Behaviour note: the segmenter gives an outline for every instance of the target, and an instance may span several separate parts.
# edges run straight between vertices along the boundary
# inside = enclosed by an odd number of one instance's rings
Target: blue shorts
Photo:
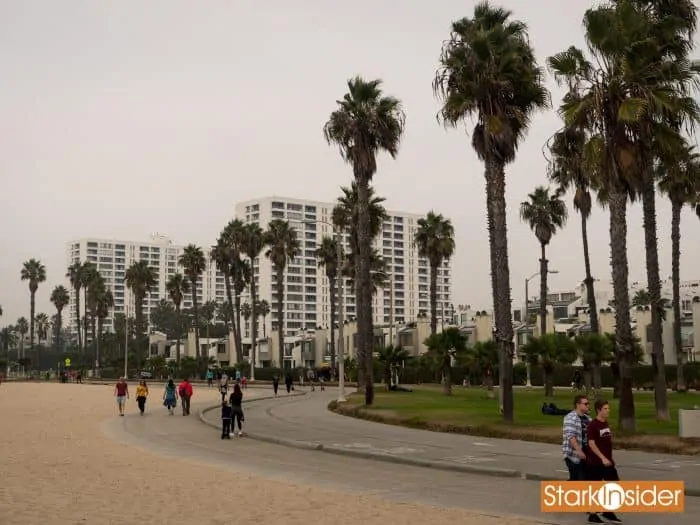
[[[127,396],[117,396],[116,398],[118,405],[122,405],[125,403],[126,397]]]

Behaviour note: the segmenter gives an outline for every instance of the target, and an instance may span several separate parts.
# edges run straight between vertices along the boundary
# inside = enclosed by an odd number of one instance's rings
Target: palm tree
[[[405,117],[399,100],[382,93],[380,80],[366,81],[359,76],[348,81],[348,93],[340,100],[324,126],[324,134],[328,143],[337,145],[342,158],[352,166],[354,179],[357,185],[357,297],[358,331],[357,335],[359,356],[363,362],[366,379],[365,390],[365,405],[371,405],[374,397],[373,382],[373,365],[372,290],[370,260],[372,244],[370,217],[370,183],[377,169],[377,154],[382,151],[388,153],[392,158],[396,157],[404,129]]]
[[[555,364],[561,364],[570,365],[575,361],[578,355],[576,346],[572,340],[565,334],[561,333],[546,333],[539,337],[533,337],[524,345],[523,350],[532,365],[542,367],[544,375],[545,396],[550,397],[554,395],[553,373]]]
[[[548,261],[546,257],[546,247],[557,230],[563,227],[567,218],[567,208],[561,197],[561,193],[557,190],[551,195],[548,188],[540,186],[527,196],[529,200],[521,203],[520,208],[520,216],[523,221],[527,222],[535,234],[541,246],[540,271],[540,335],[547,334],[547,291]]]
[[[451,373],[453,360],[454,361],[463,359],[467,351],[466,338],[457,327],[450,327],[439,333],[431,334],[425,342],[425,345],[429,348],[428,352],[435,360],[443,377],[444,394],[450,396],[452,393],[452,384]]]
[[[245,225],[242,231],[242,242],[241,244],[242,252],[248,257],[250,269],[249,281],[251,317],[252,318],[251,329],[251,366],[250,368],[251,380],[255,379],[256,354],[257,338],[257,316],[256,312],[257,292],[257,288],[255,270],[255,261],[258,257],[263,249],[265,244],[264,239],[264,232],[257,223],[250,223]]]
[[[241,313],[243,317],[246,324],[248,323],[251,317],[252,313],[252,309],[250,303],[246,302],[242,304],[241,309]],[[252,331],[252,326],[251,328],[251,333]]]
[[[324,236],[316,251],[316,255],[318,262],[318,267],[323,266],[325,270],[325,274],[328,280],[329,286],[330,320],[330,342],[331,364],[331,370],[335,370],[336,362],[335,328],[336,324],[336,313],[338,305],[337,286],[338,259],[337,244],[337,240],[329,237]]]
[[[632,307],[640,307],[647,306],[651,304],[651,297],[649,293],[646,289],[640,289],[635,292],[635,294],[632,299],[631,304]]]
[[[179,263],[184,269],[184,273],[190,281],[193,306],[196,353],[197,360],[200,357],[199,315],[197,297],[197,283],[203,273],[206,269],[207,263],[205,256],[201,248],[193,244],[189,244],[184,249],[179,259]]]
[[[489,398],[495,397],[493,393],[493,377],[492,372],[498,363],[499,359],[499,351],[495,342],[491,340],[487,341],[480,341],[469,347],[465,353],[463,361],[472,374],[478,375],[487,389]]]
[[[451,257],[455,251],[454,229],[450,220],[445,218],[440,214],[430,211],[425,218],[418,219],[414,240],[420,256],[428,259],[430,270],[430,288],[431,318],[430,322],[431,334],[435,334],[437,330],[437,288],[438,269],[442,266],[443,262]]]
[[[680,225],[682,208],[686,205],[693,206],[700,196],[700,155],[695,151],[695,147],[686,145],[675,158],[663,157],[657,165],[659,178],[659,189],[668,196],[671,204],[672,278],[672,301],[674,322],[673,326],[677,360],[677,390],[684,393],[687,389],[684,374],[685,355],[682,348],[681,329],[680,272]]]
[[[503,391],[503,416],[506,421],[513,421],[513,329],[511,315],[511,292],[508,256],[505,191],[505,166],[515,160],[517,148],[527,132],[533,112],[549,106],[549,94],[543,84],[543,72],[537,63],[524,23],[512,20],[510,11],[492,6],[487,1],[476,4],[473,18],[464,18],[453,23],[450,38],[442,48],[441,65],[433,84],[434,90],[443,103],[438,117],[447,126],[455,127],[474,115],[477,122],[473,132],[472,145],[485,167],[487,202],[487,217],[491,258],[491,275],[495,320],[495,338],[499,346],[501,387]]]
[[[263,337],[266,338],[266,318],[270,313],[270,305],[267,300],[263,300],[259,301],[256,310],[262,318]],[[281,367],[281,362],[280,365]]]
[[[143,303],[148,293],[156,286],[157,280],[156,274],[146,261],[142,260],[132,263],[126,270],[124,280],[127,286],[132,292],[134,296],[135,310],[136,338],[137,344],[136,353],[137,365],[140,369],[143,361],[143,337],[147,324],[144,319],[143,310]]]
[[[289,222],[279,219],[273,219],[268,225],[268,229],[264,234],[263,239],[268,248],[265,254],[271,261],[276,275],[277,315],[278,355],[277,363],[282,363],[284,344],[284,331],[285,327],[284,316],[284,271],[288,261],[293,260],[300,248],[295,229],[290,226]]]
[[[228,335],[231,325],[234,314],[233,311],[233,307],[230,302],[225,301],[218,305],[217,310],[217,321],[223,322],[226,329],[227,336]]]
[[[80,271],[80,277],[83,291],[84,307],[85,311],[84,312],[82,325],[83,327],[83,340],[84,346],[83,350],[87,350],[88,342],[88,326],[89,328],[88,315],[89,311],[88,298],[89,289],[92,282],[96,279],[99,274],[96,265],[89,261],[85,261],[82,265]]]
[[[235,322],[238,330],[237,335],[238,339],[236,344],[237,362],[242,363],[243,361],[242,345],[241,314],[241,296],[250,280],[252,271],[249,263],[241,258],[238,252],[231,262],[231,277],[233,293],[235,316]]]
[[[97,312],[99,304],[103,296],[106,292],[105,282],[102,276],[96,271],[92,276],[91,280],[87,285],[86,310],[86,314],[89,313],[90,319],[91,337],[94,348],[95,364],[97,361]],[[87,322],[87,314],[86,316],[86,324]]]
[[[174,305],[178,320],[178,325],[180,328],[177,335],[176,346],[176,359],[178,363],[180,360],[181,354],[180,350],[181,348],[182,328],[183,324],[181,308],[184,297],[189,291],[189,284],[186,278],[181,273],[176,273],[171,275],[166,284],[166,289],[167,293]]]
[[[29,282],[30,300],[30,326],[29,330],[30,344],[30,349],[34,351],[35,317],[35,302],[38,285],[46,280],[46,267],[38,260],[33,258],[24,262],[21,271],[21,280]],[[38,367],[38,358],[36,364]]]
[[[26,335],[29,330],[29,324],[25,317],[20,317],[16,323],[16,330],[19,335],[19,349],[18,356],[25,359],[24,350],[24,343]]]
[[[100,345],[102,337],[103,327],[104,320],[108,317],[110,309],[114,307],[114,297],[110,289],[104,289],[97,299],[96,313],[97,321],[97,334],[95,338],[96,349],[95,350],[96,371],[101,370],[101,360]]]
[[[392,385],[392,378],[395,368],[400,365],[406,360],[410,358],[410,354],[406,350],[399,346],[390,345],[379,349],[378,354],[378,360],[383,366],[383,378],[386,390],[390,392]]]
[[[82,266],[78,261],[69,266],[66,275],[70,282],[71,286],[75,293],[75,305],[76,327],[78,345],[78,349],[82,352],[82,341],[80,317],[80,290],[82,286],[81,271]]]
[[[50,299],[56,309],[56,327],[55,340],[57,349],[61,352],[62,344],[61,338],[62,324],[62,311],[70,303],[70,298],[69,291],[63,286],[59,285],[54,288],[51,294]]]
[[[39,345],[41,345],[42,341],[46,341],[48,337],[48,331],[50,326],[50,322],[49,317],[46,313],[40,312],[42,313],[37,314],[35,319],[37,331],[37,337]]]
[[[598,333],[593,332],[586,334],[582,334],[576,337],[574,341],[576,347],[584,369],[584,380],[587,392],[594,391],[597,395],[602,385],[600,371],[602,364],[611,360],[613,353],[613,348],[610,338]]]
[[[586,291],[591,330],[594,334],[599,332],[599,327],[594,285],[594,280],[591,271],[587,225],[592,211],[591,180],[593,174],[586,155],[588,137],[583,127],[569,126],[555,134],[549,146],[550,158],[548,175],[550,180],[558,185],[559,190],[563,193],[573,188],[574,193],[573,204],[581,218],[581,235],[583,248],[585,275],[584,283],[586,287]]]
[[[6,357],[9,356],[9,351],[16,343],[16,339],[15,328],[11,325],[3,327],[0,331],[0,347],[4,352]]]

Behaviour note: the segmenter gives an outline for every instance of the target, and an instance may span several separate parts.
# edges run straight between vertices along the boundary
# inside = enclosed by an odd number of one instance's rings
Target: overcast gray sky
[[[66,240],[83,236],[144,240],[154,231],[167,233],[178,243],[211,244],[224,224],[232,217],[235,202],[270,194],[333,201],[352,172],[323,140],[321,128],[352,75],[384,79],[386,92],[402,99],[407,115],[406,135],[397,161],[382,157],[374,183],[390,208],[425,214],[431,208],[453,219],[458,249],[453,261],[455,302],[491,309],[483,170],[463,130],[444,131],[434,120],[438,105],[430,89],[442,42],[448,35],[451,20],[473,14],[473,0],[332,2],[327,0],[205,1],[0,0],[0,61],[3,79],[0,100],[0,225],[0,302],[5,312],[1,325],[29,313],[28,288],[18,279],[23,260],[39,257],[48,268],[48,281],[38,289],[38,310],[53,311],[48,299],[52,287],[63,282]],[[561,125],[554,110],[537,117],[515,163],[507,168],[507,187],[510,263],[514,305],[523,304],[523,279],[537,271],[539,251],[534,235],[518,220],[518,205],[537,184],[546,183],[542,144]],[[582,45],[581,17],[591,1],[500,0],[527,24],[539,61],[573,44]],[[552,240],[549,259],[559,274],[551,277],[550,291],[569,290],[584,278],[579,220],[572,210],[569,226]],[[610,280],[607,213],[595,208],[589,229],[594,277]],[[683,216],[682,279],[696,278],[700,222],[687,210]],[[630,281],[645,279],[641,211],[636,204],[629,214]],[[659,199],[659,243],[663,277],[670,274],[670,216],[668,203]],[[548,78],[556,105],[562,94]]]

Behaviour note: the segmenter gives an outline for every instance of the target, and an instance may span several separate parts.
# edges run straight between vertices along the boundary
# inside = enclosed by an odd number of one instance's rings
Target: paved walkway
[[[488,515],[512,515],[529,518],[548,525],[581,525],[581,514],[541,514],[539,505],[540,489],[539,484],[520,479],[488,477],[438,469],[429,471],[415,466],[374,461],[366,458],[351,458],[308,450],[296,450],[291,454],[289,448],[258,440],[245,438],[226,441],[220,439],[220,427],[215,415],[209,412],[209,423],[216,425],[216,429],[203,425],[196,415],[210,404],[200,398],[193,404],[191,417],[168,417],[165,410],[155,406],[142,418],[130,412],[125,418],[111,417],[104,422],[103,430],[109,437],[133,446],[151,450],[161,455],[183,458],[216,466],[243,475],[253,474],[300,485],[300,505],[304,504],[304,491],[314,491],[316,487],[338,491],[362,494],[397,501],[461,508]],[[288,398],[285,394],[274,400],[257,400],[245,406],[247,428],[252,432],[266,417],[266,410],[278,406],[284,413],[294,405],[304,408],[308,399],[319,401],[324,395],[313,397],[321,392],[315,392],[308,397]],[[700,517],[700,498],[688,498],[684,514],[673,516],[674,525],[695,525]],[[634,515],[634,525],[659,525],[658,515]],[[501,523],[507,524],[511,521],[505,517]],[[256,389],[258,396],[267,393]],[[346,420],[343,416],[330,415]]]
[[[441,469],[538,480],[547,479],[566,479],[568,474],[562,460],[560,446],[538,443],[440,433],[388,425],[342,416],[327,410],[327,404],[337,396],[337,389],[330,389],[325,392],[315,391],[299,397],[288,397],[284,393],[277,399],[256,401],[246,408],[246,425],[251,437],[298,448],[322,450],[331,453],[364,457]],[[638,480],[685,480],[688,495],[700,495],[700,457],[657,454],[634,451],[615,451],[615,457],[624,478]],[[217,412],[205,412],[202,419],[214,425],[219,425]]]

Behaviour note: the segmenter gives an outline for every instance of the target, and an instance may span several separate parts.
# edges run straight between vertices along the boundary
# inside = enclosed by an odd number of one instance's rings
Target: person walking
[[[226,401],[226,397],[228,393],[229,383],[229,379],[227,374],[223,373],[219,383],[219,389],[221,396],[222,403]]]
[[[288,395],[291,392],[293,384],[293,380],[292,376],[290,372],[287,372],[285,378],[285,384]]]
[[[598,399],[594,405],[596,416],[587,426],[587,438],[588,444],[586,454],[586,481],[619,481],[619,475],[614,462],[612,432],[609,425],[610,406],[606,400]],[[604,512],[599,516],[595,514],[589,515],[588,524],[609,523],[623,523],[613,512]]]
[[[182,415],[186,416],[190,415],[190,406],[191,398],[193,394],[193,388],[187,377],[185,377],[178,387],[178,391],[182,404]]]
[[[142,380],[137,387],[136,392],[136,398],[141,417],[144,415],[146,401],[149,392],[148,387],[145,380]]]
[[[230,403],[232,411],[232,417],[231,426],[233,430],[234,437],[238,435],[239,437],[242,436],[242,424],[244,420],[244,416],[242,406],[243,394],[239,384],[235,384],[233,392],[230,397]],[[236,432],[236,423],[239,429]]]
[[[170,416],[174,415],[174,410],[177,404],[178,395],[172,378],[170,378],[167,383],[164,390],[163,397],[163,404],[168,410]]]
[[[208,387],[211,388],[213,383],[213,379],[214,375],[212,370],[210,369],[208,369],[206,373],[206,378]]]
[[[129,398],[128,385],[124,377],[120,377],[119,382],[115,386],[114,395],[115,395],[119,410],[119,415],[123,417],[126,400],[130,399]]]
[[[275,373],[272,380],[273,382],[273,391],[275,396],[279,395],[278,394],[279,384],[279,374]]]
[[[225,399],[222,403],[221,411],[222,427],[222,432],[221,439],[230,439],[231,426],[232,420],[232,408]]]

